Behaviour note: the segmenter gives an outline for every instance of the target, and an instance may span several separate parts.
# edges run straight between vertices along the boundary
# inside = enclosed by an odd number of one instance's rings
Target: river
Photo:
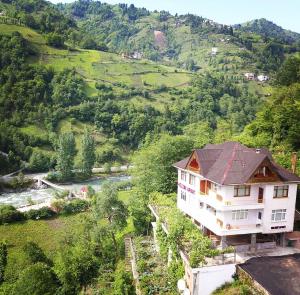
[[[31,199],[35,203],[43,203],[48,201],[55,197],[55,190],[50,188],[46,188],[44,189],[32,189],[27,191],[16,193],[8,193],[0,194],[0,204],[4,204],[11,205],[15,206],[17,208],[29,205]],[[97,192],[101,190],[101,186],[103,182],[108,181],[114,182],[118,182],[130,180],[130,176],[121,176],[117,176],[101,177],[84,182],[71,184],[67,185],[60,185],[67,190],[71,190],[74,192],[79,192],[82,187],[90,185]]]

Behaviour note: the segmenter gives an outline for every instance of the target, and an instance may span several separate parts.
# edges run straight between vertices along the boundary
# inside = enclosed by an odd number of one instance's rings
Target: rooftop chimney
[[[293,173],[296,173],[297,163],[297,152],[293,152],[291,156],[291,169]]]

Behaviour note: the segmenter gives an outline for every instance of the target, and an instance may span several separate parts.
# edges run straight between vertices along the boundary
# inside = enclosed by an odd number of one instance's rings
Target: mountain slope
[[[234,27],[244,32],[255,33],[267,38],[271,38],[279,41],[285,43],[291,44],[295,42],[299,42],[300,40],[300,34],[289,30],[286,30],[270,21],[267,20],[263,18],[261,19],[257,19],[241,24],[235,25]]]

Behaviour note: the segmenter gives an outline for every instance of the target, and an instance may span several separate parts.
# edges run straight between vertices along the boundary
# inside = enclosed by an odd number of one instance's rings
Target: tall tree
[[[74,135],[70,132],[71,133],[64,133],[59,137],[58,148],[57,165],[57,169],[60,173],[61,174],[61,178],[64,180],[70,179],[72,175],[72,171],[74,164],[74,158],[76,154],[75,141]]]
[[[2,242],[0,244],[0,285],[4,280],[4,274],[5,268],[7,264],[7,247],[6,243]]]
[[[193,140],[185,136],[178,136],[162,135],[161,138],[143,147],[134,155],[133,162],[134,167],[132,173],[134,177],[134,181],[138,190],[138,192],[146,198],[148,198],[149,194],[156,191],[164,193],[171,193],[176,191],[176,185],[177,173],[172,164],[190,155],[194,144]]]
[[[35,294],[36,295],[48,295],[55,294],[59,287],[59,282],[55,274],[51,268],[44,264],[40,262],[32,265],[26,268],[20,275],[18,279],[15,283],[10,293],[14,295],[20,294],[29,295]]]
[[[88,130],[85,130],[85,132],[83,136],[82,144],[81,157],[81,168],[82,172],[86,177],[91,176],[92,172],[92,169],[94,165],[96,157],[95,152],[95,142],[93,137],[89,134]]]
[[[115,233],[119,230],[123,229],[127,225],[127,221],[126,221],[128,213],[127,209],[123,202],[118,199],[117,189],[115,185],[109,182],[102,184],[102,191],[96,197],[94,205],[94,212],[97,219],[106,219],[108,223],[106,229],[110,233],[115,249],[116,253],[118,253],[118,247],[116,238]]]

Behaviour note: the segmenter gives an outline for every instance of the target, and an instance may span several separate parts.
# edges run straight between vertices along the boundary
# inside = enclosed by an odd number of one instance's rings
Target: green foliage
[[[53,264],[51,260],[47,257],[42,249],[34,242],[28,242],[23,246],[23,250],[30,264],[34,264],[40,262],[45,264],[51,267]]]
[[[53,271],[46,265],[40,262],[32,265],[28,267],[22,272],[21,272],[20,276],[13,286],[12,290],[10,294],[15,295],[23,294],[26,295],[30,295],[34,294],[39,295],[50,295],[55,294],[59,287],[59,283]]]
[[[135,192],[131,196],[129,204],[129,209],[130,215],[132,218],[134,228],[136,235],[143,235],[148,233],[150,227],[150,223],[152,219],[151,213],[147,206],[147,204],[139,194]]]
[[[287,58],[286,60],[283,64],[282,66],[277,73],[277,75],[276,80],[279,85],[284,86],[288,86],[292,84],[300,81],[300,57],[294,56]]]
[[[96,159],[95,150],[95,142],[93,137],[90,135],[86,129],[82,140],[81,159],[81,170],[84,175],[88,177],[90,177],[91,176],[93,167]]]
[[[134,182],[140,194],[148,197],[150,193],[156,191],[166,193],[174,192],[176,188],[176,183],[177,175],[176,171],[171,165],[189,155],[193,146],[193,142],[189,138],[182,136],[176,136],[162,135],[159,139],[141,148],[135,155],[133,159],[133,163],[134,167],[132,173],[134,177]]]
[[[86,211],[90,206],[90,204],[88,201],[79,199],[74,199],[76,200],[73,200],[64,204],[60,212],[62,214],[72,214]]]
[[[54,104],[62,106],[67,106],[77,104],[81,102],[85,99],[85,94],[84,89],[85,85],[83,79],[77,76],[75,70],[65,70],[62,72],[57,74],[52,81],[53,89],[53,93],[52,97]]]
[[[205,146],[206,144],[211,143],[213,136],[213,131],[212,129],[207,122],[201,122],[197,123],[193,123],[188,125],[183,128],[183,131],[184,135],[194,142],[194,148],[201,148]]]
[[[33,151],[33,152],[30,157],[29,162],[29,169],[33,172],[43,172],[48,171],[51,166],[51,158],[44,153],[39,151]]]
[[[114,275],[114,281],[113,285],[114,293],[116,295],[122,294],[123,295],[131,295],[135,294],[135,290],[133,282],[133,280],[131,272],[126,271],[125,268],[125,262],[121,260],[120,260],[117,265]]]
[[[64,46],[64,38],[60,35],[56,33],[49,33],[48,35],[47,33],[46,39],[46,43],[51,46],[58,48],[63,48]]]
[[[10,205],[0,205],[0,225],[2,224],[15,222],[17,221],[21,221],[25,219],[24,214],[18,211],[17,209]]]
[[[54,270],[59,279],[62,284],[61,290],[62,294],[75,294],[79,293],[82,287],[86,287],[97,274],[98,268],[99,267],[98,262],[96,258],[93,254],[93,249],[91,244],[87,241],[81,241],[83,242],[78,242],[73,245],[69,245],[60,251],[55,261]]]
[[[4,276],[5,270],[7,263],[7,256],[8,252],[7,251],[7,246],[5,242],[0,242],[0,285],[4,280]]]
[[[218,255],[222,252],[213,248],[211,240],[203,235],[191,220],[176,208],[176,197],[173,195],[164,195],[160,193],[151,194],[149,203],[154,206],[158,212],[161,223],[167,224],[168,234],[164,233],[162,226],[158,224],[158,240],[160,241],[159,246],[162,247],[160,250],[164,258],[166,259],[167,252],[169,248],[172,250],[173,254],[178,256],[178,249],[184,250],[184,252],[188,254],[191,267],[198,267],[206,264],[206,257],[213,257]],[[228,249],[228,253],[232,251],[232,249]]]
[[[58,150],[57,163],[57,167],[56,167],[61,176],[62,180],[66,180],[71,178],[73,174],[72,170],[74,165],[74,158],[76,154],[75,143],[75,139],[73,133],[64,133],[59,137]]]
[[[103,183],[101,192],[97,194],[94,200],[93,210],[96,217],[100,219],[103,219],[107,221],[106,230],[111,236],[115,249],[116,253],[118,253],[118,247],[115,235],[115,232],[121,230],[126,227],[127,223],[127,213],[128,215],[127,209],[123,202],[118,199],[118,196],[116,186],[112,183],[106,182],[108,183]]]
[[[41,207],[43,208],[36,209],[32,209],[26,212],[25,213],[26,218],[29,219],[36,220],[43,219],[47,219],[51,218],[57,214],[54,211],[48,207]]]

